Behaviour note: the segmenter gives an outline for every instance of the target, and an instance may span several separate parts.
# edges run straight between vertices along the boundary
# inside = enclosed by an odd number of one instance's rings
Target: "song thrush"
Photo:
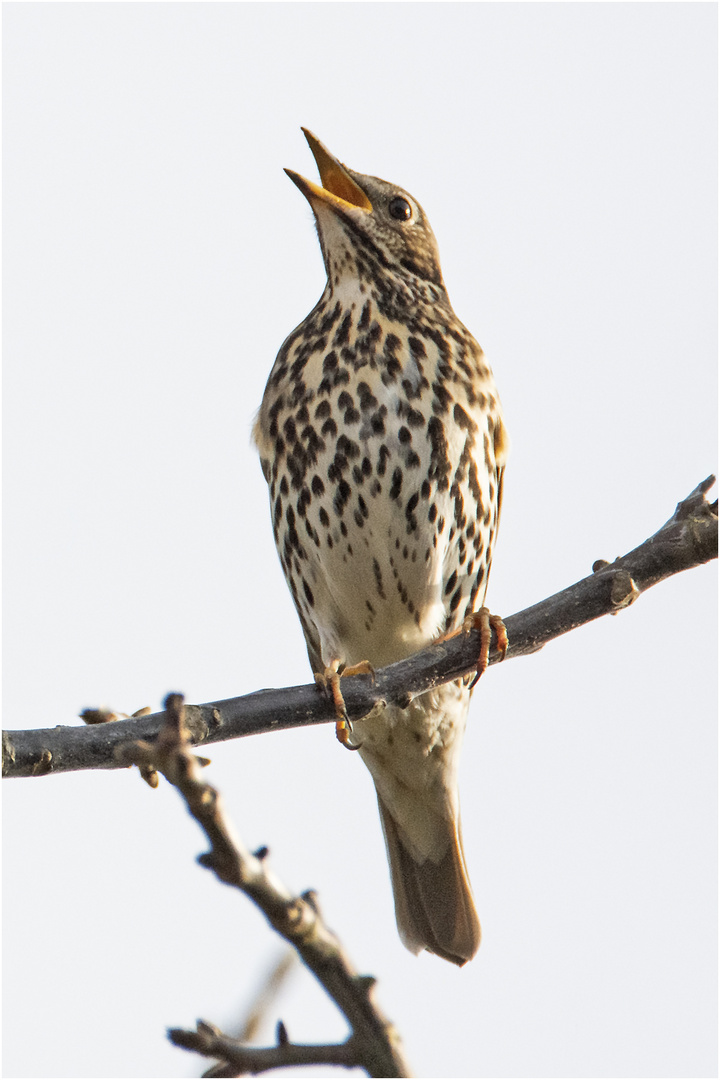
[[[313,670],[322,674],[366,662],[378,668],[403,658],[458,628],[484,601],[498,521],[507,441],[495,384],[481,348],[454,313],[443,282],[435,238],[422,208],[405,190],[377,178],[356,173],[340,163],[312,133],[303,129],[319,169],[322,187],[286,169],[314,210],[328,281],[318,304],[279,349],[253,430],[270,494],[275,543],[302,625]],[[458,763],[471,692],[467,681],[455,681],[416,697],[406,709],[392,707],[353,724],[352,738],[374,779],[389,858],[399,935],[411,952],[426,949],[461,966],[476,954],[481,934],[462,849],[457,781]]]

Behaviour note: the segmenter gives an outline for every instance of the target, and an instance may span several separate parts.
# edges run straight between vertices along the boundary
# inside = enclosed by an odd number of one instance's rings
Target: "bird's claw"
[[[331,695],[336,715],[336,736],[339,742],[348,749],[355,751],[359,749],[362,743],[352,743],[352,724],[349,718],[340,686],[341,677],[363,674],[370,674],[374,682],[375,675],[374,670],[367,660],[345,668],[342,673],[338,673],[341,661],[335,660],[321,673],[315,673],[315,682]]]
[[[352,726],[349,719],[338,719],[336,722],[336,738],[345,748],[351,751],[355,751],[359,750],[362,744],[352,742]]]

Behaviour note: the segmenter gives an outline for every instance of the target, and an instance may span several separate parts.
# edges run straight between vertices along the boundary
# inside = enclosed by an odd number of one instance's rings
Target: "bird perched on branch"
[[[332,690],[338,711],[338,736],[361,756],[374,778],[388,853],[400,938],[413,953],[426,949],[460,966],[473,957],[480,943],[480,928],[462,849],[457,773],[471,690],[467,679],[446,684],[416,697],[405,709],[394,706],[349,725],[344,714],[338,674],[385,666],[473,623],[480,626],[483,644],[479,672],[486,664],[491,622],[502,646],[502,625],[483,608],[499,516],[507,441],[495,384],[481,348],[453,312],[443,281],[435,238],[421,206],[402,188],[343,166],[310,131],[303,129],[319,170],[321,186],[286,169],[314,211],[328,280],[318,304],[284,342],[275,362],[253,430],[269,489],[275,542],[302,625],[313,670]]]

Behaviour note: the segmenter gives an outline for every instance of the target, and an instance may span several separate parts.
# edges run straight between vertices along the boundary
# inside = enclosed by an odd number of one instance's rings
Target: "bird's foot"
[[[349,750],[358,750],[362,744],[352,742],[352,726],[347,714],[345,703],[340,686],[340,678],[360,674],[369,674],[374,678],[374,670],[368,661],[363,661],[345,668],[339,674],[340,660],[334,660],[325,669],[323,673],[315,673],[315,680],[318,685],[329,693],[332,698],[336,714],[336,736],[339,742]]]
[[[507,630],[501,617],[490,613],[488,607],[483,607],[476,612],[466,617],[463,621],[462,630],[466,633],[473,629],[480,630],[480,648],[475,675],[470,684],[470,690],[484,673],[488,666],[492,633],[494,629],[497,640],[497,647],[503,661],[506,655],[509,644]]]

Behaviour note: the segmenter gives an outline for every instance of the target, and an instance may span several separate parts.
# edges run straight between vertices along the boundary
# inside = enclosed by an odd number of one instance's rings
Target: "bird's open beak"
[[[284,170],[312,204],[314,200],[319,200],[331,207],[339,209],[357,208],[368,213],[372,212],[372,205],[366,194],[351,177],[344,167],[308,129],[302,128],[316,162],[322,182],[322,187],[291,170]]]

